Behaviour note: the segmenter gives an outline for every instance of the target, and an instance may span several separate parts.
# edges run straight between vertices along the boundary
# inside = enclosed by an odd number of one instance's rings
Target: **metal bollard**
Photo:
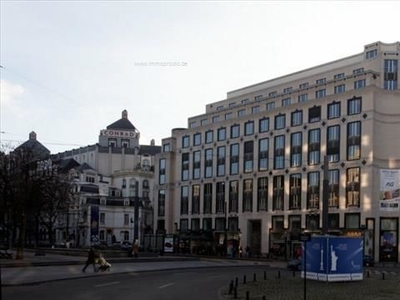
[[[385,280],[385,273],[382,273],[382,280]]]
[[[247,300],[251,299],[249,297],[249,291],[246,291],[246,300]]]
[[[246,275],[244,275],[243,282],[243,284],[246,284]]]
[[[264,294],[262,297],[262,300],[266,300],[266,296]]]
[[[234,288],[233,283],[233,279],[230,283],[229,290],[229,294],[232,294],[233,290],[233,286]]]
[[[253,276],[253,281],[256,282],[257,281],[256,278],[256,273],[254,273]]]
[[[235,285],[237,288],[238,284],[238,277],[236,277],[235,281]]]
[[[367,278],[371,277],[370,276],[370,270],[367,270]]]
[[[237,299],[237,289],[235,286],[234,291],[234,299]]]
[[[278,272],[278,278],[280,278],[281,274],[280,273],[280,269]]]
[[[293,270],[293,277],[295,277],[295,270]]]
[[[265,270],[264,272],[264,280],[266,280],[267,279],[266,272]]]

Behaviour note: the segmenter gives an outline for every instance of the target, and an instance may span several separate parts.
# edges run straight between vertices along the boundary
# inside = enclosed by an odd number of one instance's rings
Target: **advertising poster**
[[[399,211],[400,195],[400,170],[396,169],[380,169],[380,193],[379,197],[380,205],[380,211]]]
[[[303,253],[303,262],[304,260],[304,255],[306,255],[305,265],[306,277],[310,279],[322,281],[348,281],[363,280],[363,240],[359,238],[340,237],[328,236],[313,236],[306,246],[306,254]],[[304,279],[304,270],[301,275]]]
[[[174,251],[174,239],[173,235],[172,237],[167,237],[167,235],[164,239],[164,252],[167,253],[173,253]]]

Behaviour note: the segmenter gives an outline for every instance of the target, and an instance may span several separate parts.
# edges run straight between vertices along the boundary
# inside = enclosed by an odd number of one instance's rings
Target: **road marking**
[[[161,289],[162,289],[170,286],[174,284],[173,283],[170,283],[163,285],[158,288]]]
[[[111,282],[109,283],[97,285],[95,286],[96,288],[101,287],[113,285],[119,284],[121,282]]]

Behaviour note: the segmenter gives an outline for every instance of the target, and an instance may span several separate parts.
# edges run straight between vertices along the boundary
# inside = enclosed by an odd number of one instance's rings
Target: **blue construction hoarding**
[[[303,242],[303,250],[302,259],[303,265],[302,278],[306,274],[307,279],[310,279],[322,281],[355,281],[363,279],[363,240],[359,238],[328,236],[312,236],[309,242]]]

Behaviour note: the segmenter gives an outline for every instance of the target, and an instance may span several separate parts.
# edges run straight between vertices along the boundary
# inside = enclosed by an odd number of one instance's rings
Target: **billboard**
[[[379,196],[380,204],[380,211],[399,211],[400,195],[400,169],[380,169],[380,192]]]
[[[302,276],[304,279],[304,272],[308,279],[323,281],[354,281],[363,279],[363,240],[360,238],[342,237],[330,236],[313,236],[309,242],[306,242],[305,248],[302,259],[303,263],[303,269]]]

